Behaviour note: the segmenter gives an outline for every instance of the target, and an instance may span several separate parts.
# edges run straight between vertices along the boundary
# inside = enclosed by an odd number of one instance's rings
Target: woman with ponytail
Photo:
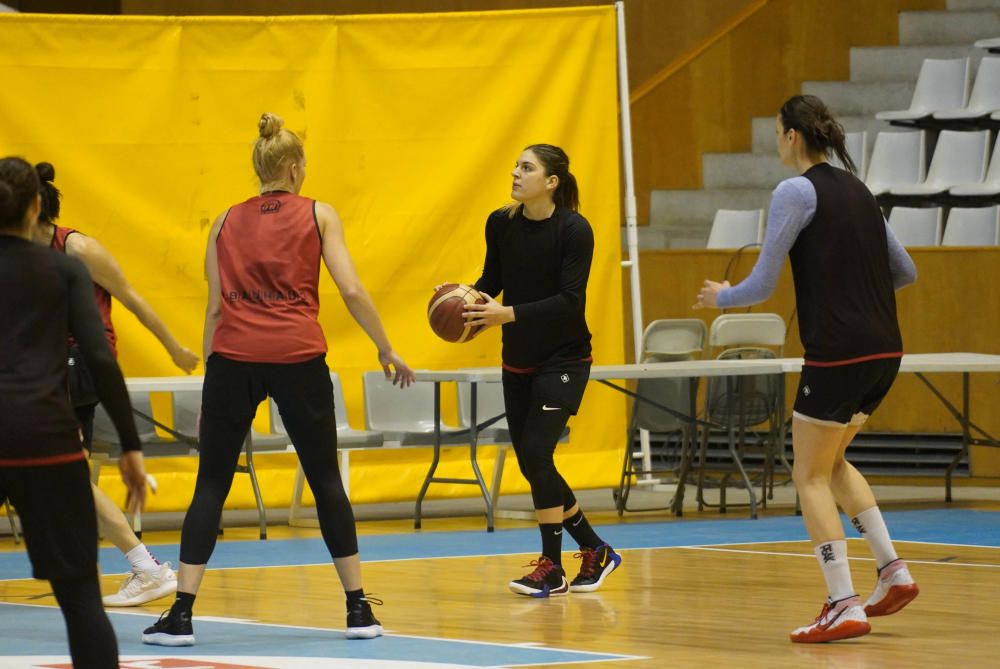
[[[175,364],[186,373],[193,372],[198,362],[198,356],[179,342],[149,304],[128,281],[113,255],[94,238],[58,224],[61,207],[61,193],[54,184],[55,170],[51,163],[43,162],[35,166],[41,182],[41,209],[37,224],[33,229],[34,241],[82,261],[93,279],[93,295],[102,318],[105,337],[112,351],[116,352],[116,333],[111,318],[112,296],[129,310],[161,343]],[[117,591],[103,599],[105,606],[137,606],[172,594],[176,589],[176,576],[169,563],[160,563],[135,534],[124,515],[111,498],[96,485],[91,484],[102,536],[115,545],[129,562],[130,570]],[[74,338],[70,338],[69,371],[70,398],[80,425],[85,449],[91,450],[95,412],[98,403],[88,366],[80,354]]]
[[[326,361],[327,341],[319,322],[318,280],[321,260],[325,264],[351,315],[376,346],[378,363],[392,383],[405,387],[414,381],[414,373],[392,347],[373,303],[360,281],[345,242],[341,220],[331,205],[299,195],[305,178],[306,159],[302,142],[276,115],[265,113],[260,119],[252,156],[260,193],[227,209],[217,218],[209,234],[205,263],[208,298],[203,340],[206,369],[201,408],[199,469],[194,494],[182,526],[177,596],[170,610],[141,636],[144,643],[171,646],[194,645],[191,610],[215,544],[222,510],[230,489],[242,445],[259,404],[269,396],[274,399],[314,496],[321,532],[345,592],[348,639],[372,639],[383,632],[369,605],[380,601],[364,595],[354,516],[339,472],[333,388]]]
[[[546,144],[529,145],[515,162],[511,195],[515,203],[491,213],[486,222],[486,255],[482,275],[474,286],[486,299],[486,304],[465,307],[470,325],[502,326],[503,388],[507,422],[520,469],[529,483],[542,540],[541,556],[530,564],[533,572],[508,584],[512,592],[537,598],[597,590],[622,561],[618,554],[594,532],[569,487],[554,465],[554,451],[569,419],[578,410],[588,380],[591,362],[591,336],[585,318],[586,292],[593,252],[593,234],[589,222],[580,214],[577,181],[569,170],[569,158],[561,148]],[[568,583],[561,561],[562,534],[564,529],[579,543],[582,564],[578,575]],[[494,300],[502,291],[503,304]]]
[[[868,481],[845,459],[846,449],[863,424],[886,396],[898,372],[902,351],[894,292],[916,280],[915,265],[886,223],[874,196],[854,174],[854,164],[844,147],[844,132],[821,100],[809,95],[790,98],[782,107],[775,121],[778,154],[784,164],[796,168],[802,175],[779,183],[772,197],[766,239],[752,274],[737,286],[705,280],[695,307],[738,307],[760,303],[773,292],[786,255],[790,256],[805,360],[793,412],[794,481],[801,501],[802,515],[830,595],[815,621],[791,632],[792,642],[824,642],[860,636],[870,632],[868,618],[896,613],[919,594],[904,561],[897,556]],[[878,574],[874,592],[863,604],[853,588],[838,504],[850,518],[875,557]],[[838,169],[825,162],[833,152],[849,170]]]
[[[73,666],[90,669],[117,669],[119,665],[115,633],[101,603],[97,558],[97,518],[79,426],[67,394],[66,333],[71,334],[92,374],[96,397],[103,402],[121,440],[122,452],[118,466],[132,502],[141,507],[144,500],[146,479],[140,441],[133,421],[126,385],[103,331],[102,321],[93,297],[93,284],[82,262],[30,242],[41,206],[40,185],[35,169],[21,158],[4,158],[0,160],[0,312],[5,316],[0,338],[0,501],[9,497],[20,517],[35,578],[48,580],[65,620]]]

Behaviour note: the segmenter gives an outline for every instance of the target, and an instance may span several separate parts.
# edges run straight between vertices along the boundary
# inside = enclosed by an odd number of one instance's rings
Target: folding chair
[[[764,210],[731,210],[721,209],[716,212],[707,243],[705,248],[718,249],[741,248],[745,246],[762,243],[764,234]]]
[[[129,393],[137,430],[143,447],[144,457],[184,456],[197,454],[199,448],[198,439],[197,417],[200,409],[201,391],[196,390],[182,391],[162,391],[171,393],[172,409],[172,427],[162,422],[154,415],[150,392],[145,391]],[[97,486],[101,467],[121,456],[121,445],[112,421],[101,404],[95,410],[92,453],[90,461],[92,482]],[[142,511],[137,509],[131,513],[130,525],[138,538],[142,535]],[[161,436],[158,429],[168,435]]]
[[[766,433],[757,439],[764,457],[761,476],[761,503],[766,508],[767,497],[773,497],[774,464],[777,460],[790,472],[791,468],[784,455],[784,395],[783,378],[773,375],[753,375],[727,378],[709,378],[706,396],[705,420],[724,426],[730,438],[728,446],[733,465],[724,468],[719,484],[720,493],[719,512],[726,512],[726,490],[733,473],[738,473],[749,494],[751,518],[756,518],[756,497],[743,461],[743,455],[748,450],[747,433],[762,425],[767,424]],[[751,313],[747,314],[722,314],[713,321],[709,335],[709,347],[713,352],[722,349],[717,359],[738,359],[771,358],[781,355],[786,335],[785,322],[778,314]],[[697,495],[699,510],[711,505],[704,500],[705,474],[708,469],[707,456],[709,430],[705,429],[702,434],[699,462],[698,489]]]
[[[645,481],[656,482],[655,474],[673,471],[677,472],[678,486],[672,507],[677,515],[682,515],[683,480],[688,468],[688,461],[695,442],[695,431],[692,424],[648,402],[635,400],[632,406],[620,481],[616,496],[616,505],[620,517],[628,509],[627,505],[633,478],[637,478],[637,484]],[[699,319],[662,319],[651,322],[646,328],[642,338],[641,362],[666,362],[701,358],[707,334],[705,324]],[[636,394],[683,414],[695,416],[699,378],[663,378],[659,379],[639,379],[636,384]],[[675,437],[678,448],[677,467],[653,467],[651,455],[641,450],[637,453],[632,450],[637,429]],[[635,457],[641,457],[643,464],[641,470],[635,467]]]
[[[381,371],[370,371],[363,374],[366,426],[368,430],[382,432],[385,440],[399,442],[400,446],[419,445],[434,445],[434,389],[431,383],[417,383],[404,390],[392,384]],[[441,425],[441,443],[454,444],[467,443],[468,430],[451,426]]]
[[[334,408],[337,434],[337,442],[340,473],[345,489],[349,497],[350,491],[349,460],[351,451],[364,448],[377,448],[383,446],[384,438],[382,433],[370,430],[358,430],[351,427],[348,418],[341,381],[337,372],[331,372],[330,376],[333,387]],[[298,463],[289,512],[289,526],[317,527],[319,522],[315,519],[301,517],[302,498],[306,482],[302,466]],[[283,434],[287,434],[276,403],[270,398],[271,423],[273,431]]]

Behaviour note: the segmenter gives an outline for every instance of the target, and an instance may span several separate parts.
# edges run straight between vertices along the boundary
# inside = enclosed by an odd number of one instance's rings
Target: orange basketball
[[[464,309],[467,304],[485,304],[486,300],[477,290],[466,285],[453,283],[449,283],[444,285],[434,293],[428,305],[428,320],[433,331],[441,338],[449,342],[460,343],[469,341],[473,338],[482,330],[483,326],[469,327],[463,315]]]

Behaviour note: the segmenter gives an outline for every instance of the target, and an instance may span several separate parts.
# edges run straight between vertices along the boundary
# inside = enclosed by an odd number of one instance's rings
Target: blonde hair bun
[[[259,133],[261,137],[268,139],[276,135],[280,131],[284,124],[283,119],[275,114],[264,112],[261,117],[258,124]]]

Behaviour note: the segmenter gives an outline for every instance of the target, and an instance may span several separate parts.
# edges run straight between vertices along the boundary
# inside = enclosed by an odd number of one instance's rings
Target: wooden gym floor
[[[317,530],[273,526],[268,542],[257,541],[255,527],[230,529],[216,551],[195,608],[196,647],[173,649],[142,646],[138,633],[171,603],[168,598],[137,609],[109,611],[118,635],[123,668],[145,669],[175,667],[219,668],[412,669],[519,666],[620,668],[689,667],[835,667],[839,669],[992,666],[1000,650],[1000,506],[996,502],[918,503],[882,504],[900,554],[908,559],[922,595],[901,614],[872,620],[874,633],[856,640],[816,646],[790,644],[786,633],[817,615],[826,592],[800,520],[786,508],[771,508],[756,522],[737,509],[722,517],[715,511],[673,519],[663,512],[627,514],[624,520],[605,510],[590,514],[600,534],[620,550],[625,562],[599,592],[537,601],[509,593],[506,582],[523,574],[538,547],[537,531],[528,522],[501,520],[495,533],[486,534],[482,518],[428,518],[422,532],[414,532],[408,520],[360,521],[359,525],[366,589],[386,602],[376,610],[388,633],[376,641],[345,641],[342,592]],[[23,550],[8,537],[0,538],[0,667],[68,666],[64,627],[46,583],[23,578],[30,572]],[[863,597],[869,593],[876,574],[862,540],[850,540],[854,583]],[[177,531],[146,532],[145,540],[159,558],[177,563]],[[115,590],[125,563],[113,548],[103,548],[104,592]],[[572,577],[577,564],[568,550],[563,559]]]

